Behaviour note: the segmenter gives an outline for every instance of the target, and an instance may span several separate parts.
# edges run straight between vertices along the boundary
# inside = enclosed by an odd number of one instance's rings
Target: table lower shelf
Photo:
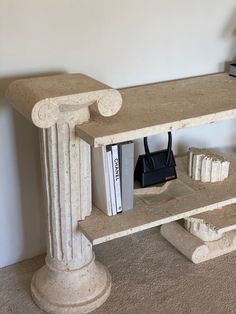
[[[187,174],[187,157],[176,158],[177,166],[178,179],[171,182],[166,190],[159,194],[143,194],[135,195],[134,200],[134,208],[124,213],[111,217],[108,216],[98,209],[94,208],[91,215],[84,220],[79,222],[80,229],[93,245],[95,245],[128,235],[180,219],[225,206],[231,204],[236,203],[236,157],[233,155],[227,155],[226,158],[231,161],[229,178],[223,182],[213,183],[204,183],[192,180]]]

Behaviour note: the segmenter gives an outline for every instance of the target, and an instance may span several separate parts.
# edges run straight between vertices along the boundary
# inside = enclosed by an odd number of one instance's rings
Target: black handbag
[[[172,180],[177,178],[176,169],[176,164],[172,149],[172,136],[171,132],[168,132],[168,145],[167,149],[150,153],[148,145],[147,137],[144,137],[144,142],[145,154],[139,156],[136,166],[134,174],[134,179],[140,182],[141,186],[144,187],[157,184],[163,183],[167,181]]]

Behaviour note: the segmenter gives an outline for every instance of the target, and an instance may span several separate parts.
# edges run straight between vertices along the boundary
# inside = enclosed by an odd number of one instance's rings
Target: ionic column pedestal
[[[45,190],[45,196],[47,203],[47,250],[46,265],[36,272],[32,280],[31,287],[32,296],[36,304],[45,311],[52,313],[86,313],[92,311],[103,303],[110,294],[111,282],[110,274],[103,265],[95,261],[95,259],[90,242],[78,231],[78,220],[83,219],[91,213],[91,180],[90,147],[87,143],[74,136],[74,123],[69,122],[64,119],[59,119],[55,125],[48,129],[40,130],[40,137],[43,175]]]
[[[101,305],[110,294],[111,282],[110,274],[104,266],[95,261],[92,245],[78,229],[78,220],[82,220],[91,213],[92,204],[91,195],[91,168],[90,147],[86,142],[75,136],[75,126],[89,121],[91,112],[105,116],[111,116],[118,112],[122,104],[122,99],[119,92],[101,83],[81,74],[67,74],[63,75],[52,76],[14,81],[8,88],[7,97],[17,110],[41,129],[40,133],[41,155],[45,196],[46,203],[47,249],[46,265],[36,272],[32,279],[31,290],[33,299],[38,306],[47,312],[59,314],[70,313],[88,313]]]
[[[87,313],[97,308],[106,300],[110,293],[111,285],[111,280],[110,275],[104,266],[94,260],[94,255],[90,262],[79,269],[75,270],[62,271],[51,268],[51,266],[47,264],[44,266],[34,274],[31,284],[31,290],[33,299],[38,306],[46,312],[58,314],[71,313]]]

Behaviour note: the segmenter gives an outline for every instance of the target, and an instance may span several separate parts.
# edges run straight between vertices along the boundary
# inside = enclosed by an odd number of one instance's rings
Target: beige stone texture
[[[187,217],[189,218],[185,218],[185,229],[193,235],[199,238],[203,241],[215,241],[220,239],[223,237],[223,233],[215,228],[214,225],[207,223],[205,220],[192,217]]]
[[[122,103],[122,99],[120,93],[116,90],[109,87],[83,74],[62,74],[60,75],[50,76],[17,80],[10,84],[6,93],[7,98],[17,111],[30,120],[39,128],[48,128],[54,125],[60,117],[66,114],[72,116],[75,111],[81,111],[77,121],[77,125],[89,120],[89,112],[102,115],[106,117],[114,115],[120,110]]]
[[[220,155],[215,153],[208,149],[190,147],[189,152],[188,162],[189,160],[188,170],[189,176],[194,180],[198,180],[204,182],[209,182],[213,183],[223,181],[228,178],[230,165],[230,162],[228,161]]]
[[[40,128],[40,139],[43,181],[45,193],[47,226],[47,248],[46,265],[36,272],[32,279],[31,288],[32,296],[37,305],[47,312],[60,314],[69,313],[87,313],[101,305],[109,297],[111,286],[111,278],[106,268],[95,260],[91,244],[78,228],[78,221],[90,215],[92,207],[91,192],[91,162],[90,145],[75,135],[75,125],[88,122],[90,114],[110,116],[116,113],[121,108],[122,100],[120,93],[89,77],[79,74],[67,74],[61,75],[19,80],[10,84],[6,96],[18,111]]]
[[[211,211],[198,214],[190,218],[194,219],[198,219],[204,221],[206,225],[207,224],[214,227],[214,229],[218,231],[219,232],[223,233],[234,230],[236,229],[236,205],[232,204],[224,207],[223,208],[215,209]]]
[[[236,250],[236,204],[233,204],[217,209],[199,214],[192,217],[186,218],[184,226],[176,222],[164,225],[161,228],[161,234],[183,254],[196,264],[228,253]]]
[[[211,123],[227,119],[231,119],[236,117],[235,99],[236,97],[236,79],[225,73],[211,75],[145,85],[141,86],[119,89],[123,99],[123,104],[121,109],[118,114],[110,118],[108,123],[106,118],[99,116],[95,118],[88,124],[77,126],[77,134],[83,139],[93,146],[108,145],[114,143],[131,140],[184,128]]]
[[[47,250],[46,265],[36,272],[32,280],[31,288],[33,299],[42,309],[51,313],[86,313],[100,306],[110,294],[111,283],[110,276],[105,267],[95,261],[92,246],[119,237],[227,205],[236,202],[234,185],[236,176],[235,158],[231,155],[232,172],[226,182],[203,186],[201,182],[194,182],[187,175],[187,158],[178,159],[179,179],[157,196],[153,194],[136,194],[135,209],[114,217],[108,217],[95,209],[91,212],[91,174],[90,145],[99,146],[125,141],[177,129],[219,121],[236,117],[235,101],[236,95],[235,80],[226,74],[220,74],[124,89],[118,91],[88,77],[80,74],[65,74],[61,75],[19,80],[14,82],[8,87],[7,98],[20,113],[40,128],[41,155],[47,214]],[[125,103],[122,107],[122,97]]]
[[[134,192],[134,208],[129,210],[114,217],[110,217],[94,207],[91,215],[84,220],[79,222],[79,226],[83,232],[94,245],[150,228],[191,216],[231,204],[236,203],[235,187],[236,175],[236,161],[235,154],[229,154],[224,156],[231,162],[231,172],[227,180],[213,184],[192,180],[188,175],[188,160],[187,156],[180,157],[176,158],[178,179],[169,182],[167,186],[162,187],[158,189],[158,187],[148,188],[149,193],[138,191],[138,193]],[[152,190],[158,190],[158,194],[153,194]]]
[[[224,234],[219,240],[211,241],[203,241],[198,237],[193,235],[177,222],[172,222],[161,227],[161,233],[163,237],[167,240],[178,250],[195,264],[201,263],[228,253],[232,252],[236,250],[236,231],[230,231]]]
[[[236,229],[236,206],[234,203],[233,205],[229,205],[222,208],[216,209],[215,210],[199,214],[192,217],[185,218],[185,228],[191,233],[199,238],[204,241],[214,241],[222,238],[225,233]]]

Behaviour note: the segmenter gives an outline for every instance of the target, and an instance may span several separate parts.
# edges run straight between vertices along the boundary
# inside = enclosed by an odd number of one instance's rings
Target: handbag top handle
[[[148,164],[150,169],[154,169],[155,168],[154,161],[151,155],[148,144],[147,137],[144,137],[144,144],[145,152],[147,159]],[[168,143],[167,150],[166,165],[169,165],[170,163],[171,158],[172,144],[172,134],[169,130],[168,135]]]

